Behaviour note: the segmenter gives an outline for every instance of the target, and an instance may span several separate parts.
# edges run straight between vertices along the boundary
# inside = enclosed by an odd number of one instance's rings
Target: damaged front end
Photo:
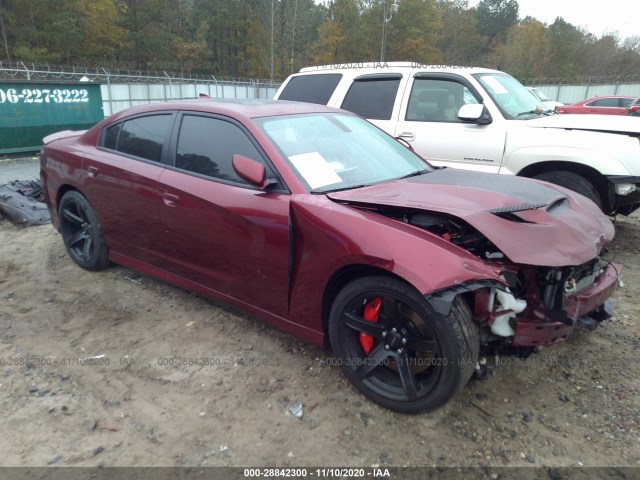
[[[469,285],[460,285],[429,294],[427,298],[440,313],[447,313],[453,298],[466,290],[466,297],[472,305],[474,318],[481,328],[481,340],[484,346],[497,343],[515,347],[532,347],[556,344],[564,341],[578,324],[590,330],[596,328],[599,323],[611,317],[613,310],[609,299],[617,287],[620,266],[598,258],[583,265],[560,268],[536,267],[502,263],[503,275],[506,285],[494,285],[487,287],[476,283]]]
[[[481,280],[462,283],[428,294],[426,298],[437,312],[447,316],[456,296],[463,296],[472,308],[474,319],[480,326],[482,344],[484,348],[494,345],[518,347],[534,347],[554,344],[564,341],[578,324],[591,330],[612,315],[612,308],[609,300],[616,288],[621,267],[606,260],[601,255],[580,265],[560,266],[538,266],[514,263],[487,237],[462,219],[444,214],[392,207],[370,206],[365,209],[415,226],[452,243],[486,262],[500,272],[500,281]]]
[[[526,179],[442,169],[401,181],[402,189],[393,184],[377,185],[369,188],[331,194],[332,200],[413,226],[429,233],[434,243],[445,241],[467,252],[496,272],[495,278],[466,279],[437,291],[423,293],[437,312],[448,316],[450,307],[456,296],[463,296],[472,309],[475,321],[480,325],[482,342],[486,345],[497,342],[518,347],[532,347],[563,342],[578,323],[592,328],[612,314],[608,302],[616,287],[621,267],[602,258],[607,243],[614,237],[613,225],[592,202],[581,196],[556,186]],[[438,272],[423,272],[432,276]]]

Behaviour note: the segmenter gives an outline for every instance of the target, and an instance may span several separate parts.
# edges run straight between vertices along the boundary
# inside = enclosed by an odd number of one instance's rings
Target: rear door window
[[[169,128],[171,124],[172,114],[158,114],[133,118],[118,124],[107,127],[103,133],[102,147],[155,162],[161,162],[163,147],[167,138]]]
[[[341,108],[355,113],[367,119],[386,120],[391,119],[394,106],[401,78],[399,75],[391,77],[381,77],[356,79],[350,88],[342,104]]]
[[[117,142],[121,127],[123,123],[118,123],[118,124],[107,127],[103,135],[103,146],[108,149],[116,150],[117,146]]]
[[[278,97],[279,100],[299,101],[324,105],[328,104],[331,97],[342,77],[342,74],[320,74],[318,75],[304,75],[291,78]]]

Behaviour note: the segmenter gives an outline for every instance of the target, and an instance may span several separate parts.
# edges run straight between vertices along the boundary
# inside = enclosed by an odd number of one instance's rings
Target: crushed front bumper
[[[515,334],[513,340],[513,346],[533,346],[548,345],[563,342],[573,330],[581,317],[587,316],[593,312],[599,310],[613,294],[617,286],[618,278],[623,266],[616,264],[610,264],[592,285],[566,298],[565,305],[567,316],[572,322],[571,324],[548,320],[543,310],[537,311],[533,318],[517,318],[514,326]]]

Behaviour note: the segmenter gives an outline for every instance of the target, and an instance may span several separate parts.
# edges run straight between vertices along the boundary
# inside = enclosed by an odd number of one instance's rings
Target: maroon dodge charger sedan
[[[611,223],[589,199],[563,188],[530,179],[435,168],[379,129],[354,114],[322,106],[291,102],[196,100],[136,107],[111,116],[85,132],[62,132],[46,137],[41,157],[41,174],[51,215],[72,259],[84,269],[99,270],[114,262],[230,303],[308,342],[331,347],[347,378],[367,397],[388,408],[404,412],[428,411],[444,404],[481,368],[478,361],[481,349],[529,348],[563,342],[578,323],[591,329],[610,315],[608,300],[616,287],[619,268],[600,256],[615,232]]]

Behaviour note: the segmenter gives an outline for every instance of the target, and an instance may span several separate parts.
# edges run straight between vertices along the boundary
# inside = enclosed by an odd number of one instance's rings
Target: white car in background
[[[526,87],[534,96],[538,100],[543,103],[544,107],[549,110],[555,110],[555,108],[559,106],[563,106],[564,104],[560,102],[554,101],[548,98],[543,92],[538,89],[534,87]]]
[[[472,67],[418,64],[409,62],[340,64],[304,68],[297,74],[291,75],[276,92],[275,99],[323,104],[354,112],[405,143],[434,165],[534,178],[556,184],[584,195],[609,214],[629,214],[640,207],[640,123],[636,118],[625,116],[613,118],[600,115],[555,115],[554,111],[541,108],[540,102],[516,79],[501,71]]]

